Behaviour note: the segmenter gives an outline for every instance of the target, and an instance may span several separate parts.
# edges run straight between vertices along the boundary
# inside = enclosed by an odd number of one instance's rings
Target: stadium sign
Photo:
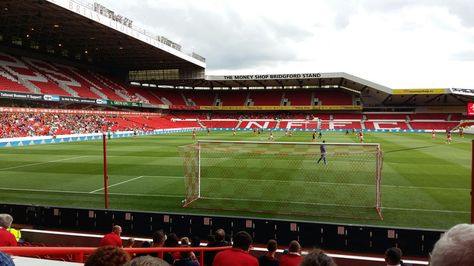
[[[0,98],[18,99],[29,100],[43,100],[43,95],[36,94],[32,94],[7,92],[0,92]]]
[[[418,94],[445,94],[447,91],[447,89],[441,88],[422,88],[420,89],[394,89],[392,90],[392,94],[396,95],[403,94],[411,94],[409,95]]]
[[[142,107],[142,103],[134,102],[125,102],[110,100],[108,100],[108,104],[110,105],[121,106],[125,106],[138,107]]]
[[[323,77],[321,73],[298,73],[294,74],[273,74],[251,75],[226,75],[221,77],[222,80],[265,80],[286,79],[302,79],[319,78]]]

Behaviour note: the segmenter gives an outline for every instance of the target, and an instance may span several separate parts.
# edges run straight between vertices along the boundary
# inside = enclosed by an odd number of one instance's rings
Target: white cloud
[[[207,58],[207,74],[318,72],[346,72],[391,87],[461,87],[474,88],[474,75],[469,73],[474,67],[474,17],[470,14],[474,7],[474,2],[458,0],[451,1],[435,0],[384,0],[335,0],[331,1],[317,0],[272,1],[266,0],[255,1],[247,0],[155,0],[141,1],[119,0],[96,0],[117,12],[132,19],[137,23],[157,34],[162,35],[187,47]]]

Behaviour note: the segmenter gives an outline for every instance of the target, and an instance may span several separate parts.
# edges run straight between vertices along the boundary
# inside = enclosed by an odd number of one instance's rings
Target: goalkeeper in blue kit
[[[326,147],[324,139],[322,143],[320,146],[320,157],[317,162],[319,164],[322,159],[325,165],[326,163],[327,165],[326,156]]]

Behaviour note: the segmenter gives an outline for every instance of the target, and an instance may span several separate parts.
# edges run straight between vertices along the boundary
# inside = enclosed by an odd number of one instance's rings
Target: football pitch
[[[113,139],[108,142],[109,208],[121,210],[188,213],[282,219],[421,228],[446,229],[457,223],[468,223],[470,219],[470,193],[471,135],[465,135],[465,139],[455,135],[452,144],[445,144],[445,134],[438,134],[434,141],[429,133],[365,133],[365,143],[380,143],[384,156],[382,175],[382,205],[384,220],[361,218],[336,218],[341,211],[339,206],[320,206],[289,204],[285,207],[292,210],[303,208],[300,214],[280,212],[272,212],[271,205],[282,206],[281,194],[288,193],[296,203],[312,192],[311,182],[305,178],[293,182],[270,179],[293,166],[280,158],[275,159],[274,168],[262,165],[261,170],[247,158],[243,161],[253,166],[248,172],[241,171],[242,179],[208,181],[209,190],[220,192],[213,201],[208,203],[198,200],[199,204],[225,204],[226,208],[215,207],[211,210],[199,208],[182,208],[185,193],[183,160],[179,147],[194,143],[190,133],[175,134]],[[80,142],[7,148],[2,148],[0,155],[0,190],[2,202],[53,206],[99,208],[104,207],[102,141],[85,141]],[[213,131],[209,136],[204,131],[197,134],[199,140],[268,141],[268,130],[260,136],[254,136],[253,132],[237,132],[237,136],[232,136],[232,132]],[[357,143],[356,135],[346,135],[341,132],[323,132],[323,139],[331,143]],[[286,137],[283,132],[274,132],[275,141],[310,142],[312,132],[294,132],[292,137]],[[259,182],[266,187],[260,197],[244,203],[240,200],[236,203],[231,200],[237,194],[241,196],[257,187],[262,187]],[[330,190],[334,197],[350,202],[352,195],[343,189]],[[328,167],[338,168],[337,162],[328,155]],[[232,203],[254,211],[248,212],[238,208],[232,210]],[[243,168],[236,164],[234,168]],[[216,158],[216,163],[223,158]],[[235,162],[226,160],[231,165]],[[327,177],[326,183],[332,181]],[[321,194],[321,190],[313,194]]]

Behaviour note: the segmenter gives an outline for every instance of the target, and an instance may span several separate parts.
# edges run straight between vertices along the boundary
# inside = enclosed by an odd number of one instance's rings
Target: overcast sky
[[[447,87],[474,88],[474,0],[284,0],[94,0],[114,11],[133,20],[136,25],[181,44],[186,51],[194,51],[206,58],[207,66],[206,75],[236,74],[345,72],[393,88],[438,88]]]

